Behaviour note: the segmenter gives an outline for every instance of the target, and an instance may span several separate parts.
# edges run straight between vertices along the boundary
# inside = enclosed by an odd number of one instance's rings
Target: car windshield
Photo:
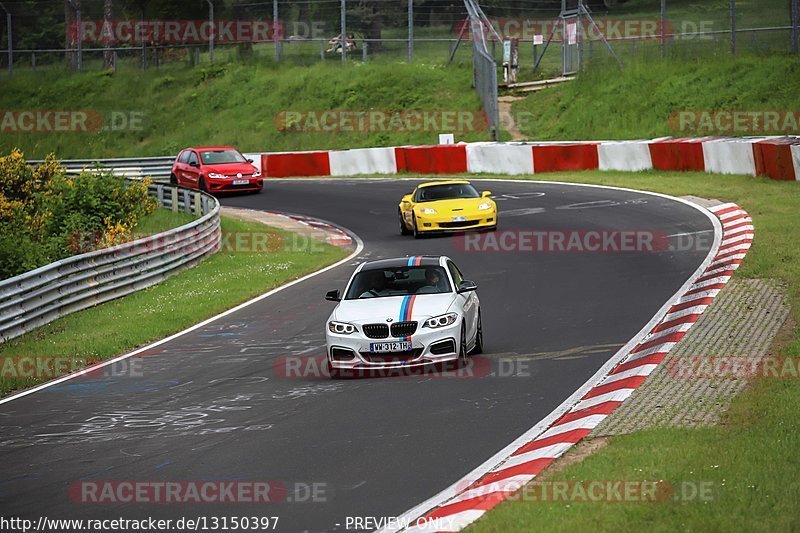
[[[420,188],[417,193],[417,202],[425,202],[450,199],[467,198],[479,198],[481,194],[469,183],[434,185]]]
[[[203,164],[209,165],[235,163],[246,163],[246,158],[236,150],[210,150],[208,151],[200,151]]]
[[[364,270],[357,274],[351,284],[345,298],[347,300],[427,294],[438,294],[451,292],[450,285],[444,269],[439,266],[412,266],[402,267]]]

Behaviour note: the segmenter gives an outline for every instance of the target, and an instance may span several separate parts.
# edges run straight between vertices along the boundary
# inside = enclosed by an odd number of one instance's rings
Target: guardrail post
[[[195,192],[194,195],[194,212],[195,216],[199,217],[202,215],[201,196],[200,192]]]
[[[158,206],[161,207],[164,205],[164,188],[161,184],[157,184],[157,198]]]
[[[191,203],[190,194],[189,190],[183,189],[183,194],[184,212],[190,215],[192,211],[191,207]]]
[[[171,190],[171,209],[174,213],[178,211],[178,191],[177,187],[172,187]]]

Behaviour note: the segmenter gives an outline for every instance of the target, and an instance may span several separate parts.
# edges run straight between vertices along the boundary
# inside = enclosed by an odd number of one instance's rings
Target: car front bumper
[[[257,191],[263,189],[263,179],[259,178],[250,178],[248,184],[233,185],[233,180],[227,179],[220,180],[214,179],[209,179],[207,182],[207,187],[209,192],[227,192],[250,191]]]
[[[365,336],[360,326],[358,332],[348,335],[336,334],[326,330],[326,349],[328,360],[335,369],[380,369],[405,368],[435,364],[458,359],[461,320],[457,320],[453,325],[435,329],[418,327],[417,331],[411,336],[412,352],[394,352],[386,355],[370,353],[370,343],[403,341],[401,338],[390,337],[382,339],[373,339]],[[350,357],[345,359],[343,350],[348,350]]]
[[[486,229],[496,227],[497,223],[497,215],[495,211],[471,215],[467,215],[465,221],[453,221],[451,216],[424,216],[417,219],[417,231],[422,233],[427,232],[455,232],[476,229]]]

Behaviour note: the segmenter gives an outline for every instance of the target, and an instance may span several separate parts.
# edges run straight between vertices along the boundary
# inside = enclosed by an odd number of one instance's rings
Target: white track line
[[[359,255],[364,249],[363,241],[353,232],[349,230],[344,230],[353,237],[357,244],[356,249],[348,256],[333,264],[278,287],[190,327],[170,336],[133,351],[102,362],[82,370],[47,382],[4,398],[0,399],[1,405],[86,374],[149,350],[180,337],[218,320],[295,285],[346,263]],[[338,226],[333,226],[339,229],[345,229]]]

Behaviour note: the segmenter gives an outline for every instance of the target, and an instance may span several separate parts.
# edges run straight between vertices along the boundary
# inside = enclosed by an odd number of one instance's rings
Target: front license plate
[[[395,342],[370,343],[370,352],[377,353],[412,351],[412,342],[408,341],[399,341]]]
[[[467,220],[466,216],[453,216],[452,219],[453,222],[464,222]]]
[[[245,179],[241,180],[233,180],[233,185],[244,185],[249,184],[249,180]]]

